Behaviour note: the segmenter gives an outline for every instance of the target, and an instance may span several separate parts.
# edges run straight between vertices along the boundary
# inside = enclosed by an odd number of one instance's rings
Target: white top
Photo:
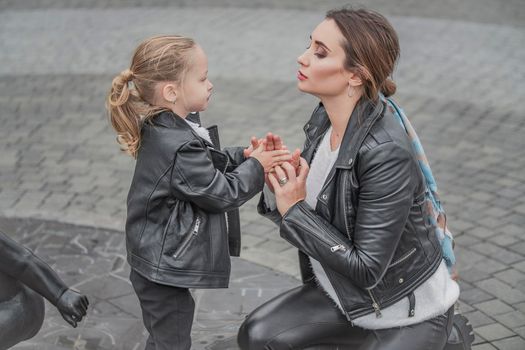
[[[209,132],[207,129],[201,126],[197,123],[195,123],[191,121],[186,118],[184,118],[184,119],[191,128],[201,137],[210,143],[213,144],[210,137]]]
[[[354,319],[353,324],[366,329],[380,329],[404,326],[419,323],[445,313],[456,301],[459,296],[459,285],[451,279],[443,260],[435,273],[414,291],[416,301],[415,308],[415,313],[414,317],[408,317],[409,307],[408,298],[404,298],[392,305],[381,310],[382,317],[378,318],[373,313]],[[307,189],[306,203],[315,209],[317,202],[317,197],[327,177],[337,158],[339,150],[331,151],[329,142],[331,131],[331,127],[325,134],[311,163],[306,185]],[[341,304],[321,264],[316,260],[310,257],[311,264],[318,283],[341,310]],[[265,190],[265,197],[269,206],[272,204],[271,191]]]

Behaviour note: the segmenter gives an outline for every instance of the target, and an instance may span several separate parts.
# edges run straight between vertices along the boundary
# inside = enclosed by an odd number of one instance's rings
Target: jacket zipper
[[[343,196],[343,210],[347,211],[346,210],[346,193],[347,181],[347,177],[345,177],[343,183],[343,190],[342,188]],[[344,219],[346,231],[348,238],[350,239],[351,236],[349,228],[348,219],[348,215],[344,215]]]
[[[345,251],[348,249],[343,244],[339,244],[333,245],[335,244],[333,243],[338,241],[334,239],[333,242],[331,242],[321,235],[319,235],[314,231],[310,230],[306,227],[299,223],[295,222],[296,225],[300,227],[309,232],[311,232],[322,242],[326,245],[330,247],[331,252],[336,252],[340,250]],[[329,237],[333,239],[333,237]]]
[[[200,217],[197,217],[195,225],[192,232],[189,236],[183,243],[180,247],[173,255],[174,259],[180,256],[184,253],[192,239],[197,236],[199,229],[201,221]]]
[[[400,258],[396,261],[392,263],[387,267],[390,268],[397,265],[398,264],[404,261],[416,252],[417,249],[416,248],[412,248],[409,252]]]
[[[372,307],[374,308],[376,316],[376,318],[381,318],[382,316],[381,312],[380,307],[372,293],[371,289],[367,289],[368,293],[372,300]]]

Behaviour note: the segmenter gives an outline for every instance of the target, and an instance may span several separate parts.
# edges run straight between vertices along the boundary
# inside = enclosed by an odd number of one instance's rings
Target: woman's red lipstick
[[[307,80],[305,79],[309,79],[300,71],[298,71],[297,76],[298,79],[302,81]]]

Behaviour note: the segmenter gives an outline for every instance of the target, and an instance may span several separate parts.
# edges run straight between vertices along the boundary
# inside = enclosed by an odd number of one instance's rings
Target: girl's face
[[[344,68],[345,54],[342,44],[345,39],[334,21],[330,19],[326,19],[318,25],[312,33],[310,43],[306,50],[297,60],[300,66],[297,76],[298,80],[298,89],[303,92],[309,93],[321,98],[324,97],[336,96],[347,93],[349,86],[349,78],[351,73]]]
[[[193,51],[190,66],[184,75],[183,81],[180,87],[180,94],[176,102],[181,104],[187,112],[198,112],[203,111],[207,108],[213,86],[208,79],[208,60],[206,55],[202,48],[197,45]]]

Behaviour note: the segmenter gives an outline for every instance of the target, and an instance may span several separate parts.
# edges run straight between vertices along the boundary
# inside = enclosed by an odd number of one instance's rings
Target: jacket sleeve
[[[264,182],[264,170],[261,164],[254,158],[249,158],[232,171],[223,174],[215,168],[206,151],[198,140],[192,140],[184,144],[176,154],[171,179],[172,186],[179,195],[207,211],[218,213],[229,211],[239,207],[262,190]]]
[[[358,173],[360,185],[353,239],[348,238],[347,232],[341,232],[321,217],[303,201],[292,206],[284,216],[280,231],[282,237],[298,248],[330,268],[347,277],[362,288],[373,288],[381,279],[389,265],[405,226],[412,203],[416,182],[414,178],[416,164],[412,155],[392,142],[388,142],[362,153]]]
[[[264,186],[263,191],[261,195],[257,206],[257,210],[259,214],[275,223],[277,226],[281,226],[282,217],[277,208],[275,204],[275,196],[271,192],[267,186]]]
[[[0,231],[0,271],[18,280],[45,298],[55,306],[63,292],[68,288],[54,270],[31,251],[13,240]]]
[[[227,155],[232,166],[232,167],[236,167],[243,163],[246,159],[244,156],[243,152],[245,148],[243,147],[225,147],[222,151]]]

